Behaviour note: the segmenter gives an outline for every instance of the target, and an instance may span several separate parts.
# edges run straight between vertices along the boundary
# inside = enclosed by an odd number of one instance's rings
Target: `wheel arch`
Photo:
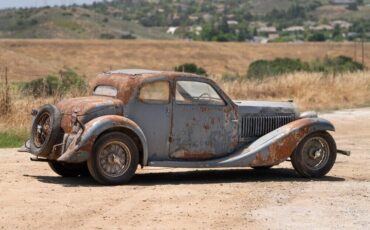
[[[106,115],[94,119],[85,124],[85,128],[79,132],[74,139],[65,152],[62,156],[58,158],[58,161],[71,162],[79,162],[86,161],[89,157],[93,149],[94,144],[99,137],[104,134],[113,131],[118,131],[123,132],[134,138],[133,139],[135,143],[139,149],[140,155],[140,164],[143,166],[147,165],[148,157],[148,150],[147,141],[144,133],[140,127],[132,120],[122,116],[114,115]]]
[[[139,163],[143,168],[144,166],[144,162],[148,160],[144,160],[144,149],[142,141],[136,132],[129,128],[124,126],[119,126],[117,127],[113,127],[106,130],[99,134],[96,139],[95,142],[102,136],[108,133],[113,132],[120,132],[125,134],[129,136],[134,142],[138,149],[139,153]]]

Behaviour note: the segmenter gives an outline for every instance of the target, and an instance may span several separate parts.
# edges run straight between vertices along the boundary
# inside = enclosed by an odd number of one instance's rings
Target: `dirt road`
[[[370,108],[343,111],[322,115],[336,124],[337,130],[334,134],[339,148],[352,150],[351,158],[339,154],[333,170],[325,178],[318,180],[301,179],[294,173],[289,161],[270,170],[260,171],[249,169],[209,170],[190,170],[146,168],[138,171],[131,184],[126,186],[106,187],[99,186],[90,178],[80,178],[68,179],[59,177],[51,171],[46,163],[29,162],[29,155],[18,153],[13,149],[0,149],[0,229],[32,229],[36,228],[49,229],[125,229],[132,228],[141,229],[145,228],[164,229],[206,229],[210,228],[223,229],[296,229],[370,229]]]

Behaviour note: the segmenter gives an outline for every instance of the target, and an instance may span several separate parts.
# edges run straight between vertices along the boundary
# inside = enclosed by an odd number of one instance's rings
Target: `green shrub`
[[[61,84],[59,88],[59,91],[63,94],[70,92],[74,90],[81,92],[81,94],[85,94],[87,90],[88,86],[87,82],[86,81],[83,76],[78,75],[77,73],[72,70],[68,68],[60,72],[61,74]]]
[[[26,83],[24,83],[20,90],[26,95],[31,95],[35,97],[42,97],[59,95],[63,95],[70,92],[74,91],[78,91],[82,94],[86,93],[88,87],[86,82],[83,77],[78,75],[77,73],[70,69],[67,69],[60,71],[60,78],[52,75],[47,76],[43,78],[36,79]]]
[[[106,39],[110,40],[111,39],[115,39],[115,36],[112,34],[106,33],[104,33],[100,35],[101,40],[102,39]]]
[[[251,63],[248,70],[247,75],[248,78],[261,79],[269,76],[273,76],[299,71],[303,71],[307,69],[307,64],[303,62],[302,63],[299,59],[281,58],[277,58],[275,59],[270,61],[266,60],[258,60],[254,62]]]
[[[323,60],[316,60],[311,62],[309,70],[313,72],[338,73],[349,72],[353,72],[361,70],[364,70],[364,66],[362,64],[355,61],[351,58],[346,56],[339,56],[334,58],[329,58],[327,57]]]
[[[277,58],[271,61],[267,60],[258,60],[251,63],[247,72],[247,77],[254,79],[262,79],[266,77],[275,76],[283,74],[301,71],[314,72],[334,73],[334,74],[338,73],[353,72],[357,71],[364,70],[364,66],[362,64],[355,61],[352,58],[344,56],[340,56],[332,58],[326,57],[325,59],[321,60],[318,59],[310,62],[303,62],[299,59],[281,58]]]
[[[207,74],[206,70],[201,67],[200,67],[193,63],[186,63],[175,67],[174,70],[178,72],[182,72],[193,73],[195,74],[207,76]]]
[[[308,41],[317,42],[321,42],[326,41],[327,38],[326,38],[325,34],[321,33],[315,33],[313,34],[308,37]]]

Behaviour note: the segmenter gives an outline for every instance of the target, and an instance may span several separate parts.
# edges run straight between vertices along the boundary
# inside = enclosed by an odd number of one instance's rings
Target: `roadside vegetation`
[[[81,76],[71,69],[67,68],[60,71],[59,70],[60,76],[51,75],[20,84],[20,89],[21,93],[25,96],[32,96],[36,98],[40,97],[57,96],[61,97],[67,94],[78,95],[86,94],[88,89],[88,85],[86,81],[84,76]]]
[[[246,77],[250,79],[262,79],[268,77],[272,77],[284,74],[292,73],[297,72],[320,72],[326,74],[331,74],[335,75],[339,74],[355,72],[364,70],[364,66],[360,63],[354,60],[350,57],[344,56],[333,57],[335,58],[326,57],[323,59],[318,59],[308,62],[301,61],[300,59],[282,58],[276,58],[272,60],[258,60],[251,63],[249,67],[247,72]]]
[[[364,106],[370,106],[370,72],[366,71],[358,71],[352,72],[352,65],[360,67],[348,60],[351,65],[343,70],[329,74],[323,71],[312,71],[308,72],[303,68],[298,70],[292,67],[286,67],[289,69],[294,69],[298,71],[274,73],[274,77],[267,76],[262,78],[247,77],[247,72],[245,75],[225,74],[222,76],[208,76],[216,81],[233,99],[256,100],[278,100],[285,101],[292,99],[297,103],[302,110],[316,110],[323,111]],[[28,135],[31,123],[31,117],[30,112],[32,109],[48,103],[57,103],[62,97],[65,98],[85,95],[88,90],[87,80],[72,69],[62,69],[65,78],[58,76],[49,76],[29,82],[11,83],[10,90],[11,112],[7,113],[2,113],[0,117],[0,148],[21,146]],[[203,68],[195,64],[183,64],[175,67],[187,66],[191,66],[190,70],[198,70]],[[298,66],[299,60],[292,60],[295,62],[286,61],[293,66]],[[342,61],[347,59],[340,57]],[[330,60],[338,60],[335,58]]]

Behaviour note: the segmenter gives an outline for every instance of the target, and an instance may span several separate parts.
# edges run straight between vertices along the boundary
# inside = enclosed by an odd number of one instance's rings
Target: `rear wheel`
[[[333,166],[335,162],[337,153],[336,149],[336,145],[334,140],[331,135],[327,132],[316,132],[309,135],[302,140],[291,157],[291,161],[294,168],[301,176],[310,178],[313,177],[321,177],[325,175],[330,171]]]
[[[133,176],[137,168],[139,160],[139,155],[137,147],[132,139],[124,133],[117,132],[107,133],[100,137],[94,145],[92,156],[88,160],[88,168],[90,173],[95,180],[102,184],[108,184],[113,185],[127,183]]]
[[[48,163],[50,167],[54,172],[63,177],[76,177],[80,175],[81,176],[88,176],[89,174],[86,162],[82,163],[75,164],[69,163],[60,162],[54,161],[52,161]]]

